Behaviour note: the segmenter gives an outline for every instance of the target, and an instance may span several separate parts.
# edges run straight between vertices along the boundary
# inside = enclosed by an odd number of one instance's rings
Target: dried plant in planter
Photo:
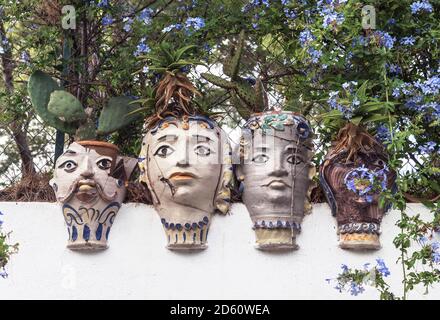
[[[182,55],[186,49],[169,52],[162,44],[163,57],[174,57],[174,59],[162,61],[160,57],[153,57],[160,65],[149,70],[162,70],[162,77],[155,90],[155,114],[146,119],[147,130],[143,140],[139,161],[141,172],[140,181],[147,184],[155,207],[160,217],[167,239],[167,248],[174,250],[198,250],[207,248],[207,238],[213,213],[217,211],[223,214],[228,213],[230,200],[230,184],[232,180],[232,168],[230,150],[227,136],[219,126],[208,117],[199,113],[193,101],[194,96],[198,93],[181,69],[188,65],[187,61],[179,62]]]
[[[341,89],[330,92],[327,102],[330,107],[329,111],[320,115],[325,130],[333,133],[335,137],[320,168],[320,182],[332,211],[337,220],[340,248],[359,250],[380,248],[379,238],[381,221],[384,214],[388,209],[387,205],[379,205],[381,194],[392,189],[396,178],[396,173],[388,168],[388,155],[383,144],[378,141],[368,132],[366,128],[374,128],[376,124],[390,121],[390,114],[394,109],[394,105],[390,102],[379,101],[378,98],[371,97],[369,83],[365,81],[358,85],[358,81],[351,81],[343,84]]]

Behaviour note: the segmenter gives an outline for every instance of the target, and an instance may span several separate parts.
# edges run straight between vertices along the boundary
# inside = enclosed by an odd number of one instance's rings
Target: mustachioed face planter
[[[396,177],[395,172],[387,168],[388,157],[383,146],[364,130],[356,126],[350,124],[341,130],[336,141],[326,156],[324,162],[320,168],[320,181],[333,214],[337,220],[340,247],[346,249],[377,249],[381,247],[379,239],[380,231],[380,224],[385,211],[389,208],[380,208],[378,203],[380,192],[391,188],[394,184]]]
[[[136,160],[118,156],[118,148],[113,144],[97,141],[80,141],[71,144],[63,154],[57,159],[54,176],[50,183],[55,192],[57,199],[62,205],[63,214],[68,228],[68,248],[74,250],[99,250],[107,248],[107,242],[112,225],[126,193],[125,183],[136,164]]]
[[[141,180],[147,184],[152,194],[154,205],[161,219],[167,238],[167,248],[176,250],[183,249],[205,249],[207,240],[208,231],[214,211],[225,213],[229,210],[230,194],[229,184],[232,180],[232,170],[230,150],[227,138],[222,130],[211,120],[202,116],[183,116],[182,118],[168,117],[160,121],[145,134],[139,161],[141,172]]]
[[[244,127],[240,144],[241,163],[237,168],[238,178],[241,182],[242,197],[251,217],[256,236],[256,247],[264,250],[297,249],[296,236],[301,231],[301,223],[306,212],[310,211],[311,207],[309,201],[311,181],[316,169],[310,163],[312,155],[312,133],[309,125],[303,117],[297,114],[289,112],[266,112],[252,115]]]

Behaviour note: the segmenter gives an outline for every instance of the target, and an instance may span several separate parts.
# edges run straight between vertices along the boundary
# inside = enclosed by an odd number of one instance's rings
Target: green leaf
[[[357,116],[359,117],[355,117],[350,120],[350,122],[358,126],[361,122],[362,122],[363,118],[362,116]]]
[[[133,111],[139,109],[140,105],[135,103],[130,103],[135,99],[128,97],[123,96],[121,97],[114,97],[110,99],[107,104],[102,110],[99,119],[99,123],[97,133],[100,134],[108,134],[112,132],[116,131],[133,122],[140,118],[140,114],[129,114]]]
[[[62,120],[68,122],[72,122],[76,121],[85,120],[87,116],[81,103],[77,98],[70,93],[66,91],[62,90],[56,90],[51,93],[50,98],[48,105],[48,110]]]
[[[333,118],[342,118],[343,115],[341,111],[337,110],[332,110],[326,113],[324,113],[320,116],[324,119]]]
[[[61,89],[58,85],[50,76],[45,73],[41,71],[36,71],[30,76],[28,84],[28,91],[30,96],[31,102],[34,107],[36,112],[43,120],[47,124],[61,131],[69,134],[73,134],[76,132],[77,126],[63,122],[56,116],[50,112],[47,108],[50,98],[51,93],[56,90],[60,90]]]

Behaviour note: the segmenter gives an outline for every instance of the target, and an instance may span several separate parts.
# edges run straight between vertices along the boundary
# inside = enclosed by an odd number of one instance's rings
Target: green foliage
[[[48,75],[40,71],[36,71],[30,76],[28,84],[28,90],[31,101],[38,115],[49,125],[53,127],[66,133],[73,134],[75,133],[76,128],[74,125],[66,123],[58,118],[57,116],[49,111],[47,107],[49,103],[51,93],[55,91],[60,89],[56,82]]]
[[[48,75],[40,71],[36,71],[31,75],[28,85],[29,94],[33,105],[35,109],[45,122],[66,133],[74,133],[77,140],[83,140],[96,139],[97,135],[102,135],[109,134],[122,128],[138,118],[139,114],[133,114],[132,111],[138,108],[135,104],[129,104],[134,100],[128,97],[118,97],[110,98],[107,104],[100,113],[98,129],[96,128],[94,114],[90,111],[88,116],[80,101],[70,93],[64,90],[60,90],[55,81]]]
[[[138,115],[131,112],[137,110],[140,105],[132,103],[135,99],[128,97],[113,97],[115,98],[110,98],[107,104],[101,111],[97,133],[100,134],[109,134],[113,132],[117,131],[121,129],[137,119]]]
[[[61,120],[67,122],[73,122],[78,121],[85,120],[87,116],[80,101],[70,93],[66,91],[62,90],[56,90],[51,93],[49,102],[47,106],[47,110],[56,116]]]

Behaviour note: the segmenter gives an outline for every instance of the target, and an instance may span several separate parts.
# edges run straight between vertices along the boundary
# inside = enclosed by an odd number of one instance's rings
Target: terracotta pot
[[[119,156],[119,151],[117,147],[110,143],[98,141],[79,141],[71,144],[57,160],[53,179],[49,181],[56,194],[58,202],[62,205],[62,210],[68,229],[68,248],[74,250],[97,250],[106,249],[108,237],[115,218],[120,208],[126,192],[125,184],[136,164],[136,159],[131,159]]]
[[[263,113],[253,114],[243,128],[240,146],[241,163],[237,168],[238,178],[241,182],[242,198],[249,212],[255,232],[257,249],[266,250],[297,249],[296,238],[301,229],[301,223],[305,214],[311,210],[310,202],[311,182],[316,169],[311,165],[311,159],[313,155],[312,133],[309,124],[301,115],[290,112],[265,112]]]
[[[177,250],[198,250],[207,248],[207,237],[213,213],[218,211],[224,214],[229,210],[230,194],[229,184],[232,180],[232,168],[230,150],[227,138],[225,134],[218,125],[208,118],[202,116],[167,117],[156,124],[145,134],[139,160],[141,175],[140,180],[148,185],[152,195],[153,203],[160,217],[166,236],[168,249]]]
[[[391,189],[394,185],[396,175],[394,171],[387,169],[388,156],[383,146],[363,129],[352,124],[349,124],[339,132],[338,137],[327,154],[320,168],[320,182],[332,211],[332,213],[336,218],[338,226],[339,244],[340,248],[357,250],[370,249],[377,249],[381,247],[379,239],[381,222],[384,214],[390,207],[380,208],[378,202],[381,190],[377,188],[380,183],[380,188]]]

